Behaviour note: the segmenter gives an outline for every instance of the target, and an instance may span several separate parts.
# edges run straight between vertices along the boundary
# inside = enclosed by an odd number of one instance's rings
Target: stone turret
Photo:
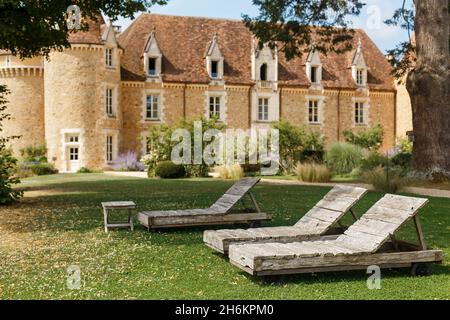
[[[21,136],[21,139],[13,141],[10,146],[17,157],[20,153],[20,150],[28,146],[37,146],[45,144],[44,123],[44,102],[43,59],[40,57],[22,60],[13,56],[8,51],[0,51],[0,85],[6,85],[11,93],[6,96],[8,103],[6,112],[11,115],[11,119],[2,122],[3,129],[2,136]]]
[[[45,137],[48,148],[48,157],[60,171],[76,171],[82,167],[97,169],[105,168],[112,162],[119,152],[118,147],[120,143],[120,132],[122,125],[122,115],[119,102],[121,93],[120,80],[120,60],[121,50],[118,46],[115,37],[115,31],[111,23],[106,23],[100,15],[96,21],[89,21],[89,31],[72,34],[69,39],[71,47],[61,52],[51,52],[49,59],[45,64]]]

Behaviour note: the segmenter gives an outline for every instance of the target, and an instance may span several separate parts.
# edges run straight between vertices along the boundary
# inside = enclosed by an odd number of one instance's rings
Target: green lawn
[[[207,207],[230,186],[231,182],[216,181],[205,179],[169,181],[112,177],[100,174],[64,175],[26,179],[21,186],[26,188],[25,198],[13,207],[0,207],[0,299],[196,299],[450,299],[450,278],[449,263],[435,266],[433,277],[412,278],[406,270],[389,270],[382,273],[382,290],[368,290],[366,284],[367,276],[364,271],[306,275],[285,277],[280,282],[268,283],[243,273],[202,244],[202,229],[198,228],[149,234],[140,225],[134,233],[124,230],[104,233],[100,202],[114,200],[134,200],[139,210]],[[330,189],[317,187],[258,185],[254,193],[265,211],[274,212],[274,220],[270,225],[292,225]],[[450,254],[450,199],[435,199],[422,212],[422,223],[428,245],[444,250],[447,258]],[[79,291],[66,288],[66,268],[71,265],[77,265],[81,267],[82,287]],[[357,212],[362,213],[380,198],[382,194],[370,193],[357,205]],[[415,240],[413,225],[409,225],[402,231],[401,238]]]

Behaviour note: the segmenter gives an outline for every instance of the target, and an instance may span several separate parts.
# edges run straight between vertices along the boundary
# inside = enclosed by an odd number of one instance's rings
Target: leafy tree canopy
[[[162,5],[166,4],[168,0],[129,0],[125,1],[117,0],[92,0],[88,1],[76,0],[40,0],[42,1],[28,0],[23,1],[15,0],[2,0],[0,3],[0,49],[8,50],[13,54],[25,58],[37,55],[48,55],[51,50],[58,49],[62,49],[69,46],[68,37],[71,32],[76,32],[76,30],[69,30],[67,23],[68,16],[67,11],[68,7],[72,5],[76,5],[80,8],[83,17],[95,20],[98,13],[101,12],[108,16],[111,20],[115,20],[120,16],[132,18],[136,12],[145,11],[155,4]],[[82,24],[81,30],[86,30],[88,25]]]
[[[260,47],[266,42],[272,50],[276,47],[285,54],[288,59],[292,59],[303,54],[302,50],[310,50],[312,45],[320,52],[334,51],[339,53],[351,49],[350,41],[353,37],[353,31],[347,27],[350,25],[349,17],[359,15],[364,5],[360,0],[350,0],[346,1],[338,0],[253,0],[254,5],[259,6],[259,16],[252,18],[247,15],[243,17],[247,26],[260,40]],[[316,27],[314,40],[312,26]]]

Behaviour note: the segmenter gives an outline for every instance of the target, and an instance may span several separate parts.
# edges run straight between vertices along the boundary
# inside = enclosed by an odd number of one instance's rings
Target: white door
[[[67,171],[70,172],[77,172],[80,168],[80,150],[79,146],[68,146],[66,151],[67,157]]]

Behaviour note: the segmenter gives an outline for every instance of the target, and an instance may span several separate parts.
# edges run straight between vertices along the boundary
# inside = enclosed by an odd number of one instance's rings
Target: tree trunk
[[[450,178],[450,74],[449,31],[450,25],[449,20],[449,0],[416,0],[415,32],[417,63],[415,68],[409,75],[407,81],[407,89],[411,97],[413,117],[414,138],[413,165],[415,170],[421,173],[425,173],[427,177],[433,178],[445,176]]]

